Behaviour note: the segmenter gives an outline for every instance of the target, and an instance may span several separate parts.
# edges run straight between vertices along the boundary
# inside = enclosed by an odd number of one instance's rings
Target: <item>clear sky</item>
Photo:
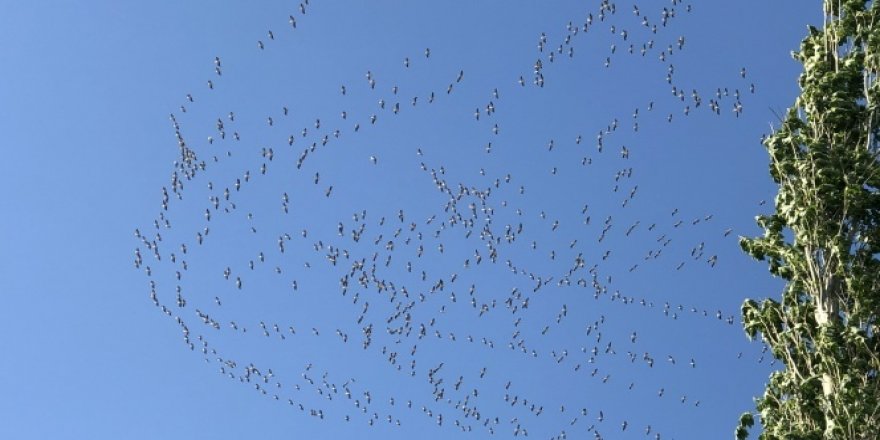
[[[757,234],[753,216],[771,211],[774,192],[760,138],[795,99],[800,66],[790,58],[810,23],[822,23],[819,1],[642,1],[632,3],[467,1],[441,2],[184,2],[162,0],[150,2],[0,2],[0,171],[5,179],[0,225],[0,415],[0,438],[315,438],[590,438],[727,438],[775,365],[740,329],[739,307],[745,297],[777,295],[781,285],[739,250],[736,236]]]

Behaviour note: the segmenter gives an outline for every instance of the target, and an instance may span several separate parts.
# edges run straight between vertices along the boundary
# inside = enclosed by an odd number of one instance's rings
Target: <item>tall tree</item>
[[[743,250],[757,259],[768,262],[771,273],[787,282],[780,299],[746,300],[742,308],[745,331],[751,339],[759,335],[785,367],[771,374],[763,395],[755,400],[763,430],[760,439],[880,439],[880,340],[878,318],[880,311],[880,181],[878,128],[880,104],[880,3],[866,0],[824,0],[824,28],[809,27],[809,33],[794,56],[805,68],[799,79],[801,94],[787,113],[779,128],[763,142],[770,156],[770,174],[778,186],[775,214],[756,217],[764,232],[762,237],[739,239]],[[736,439],[745,439],[754,422],[751,412],[743,415],[735,432]]]

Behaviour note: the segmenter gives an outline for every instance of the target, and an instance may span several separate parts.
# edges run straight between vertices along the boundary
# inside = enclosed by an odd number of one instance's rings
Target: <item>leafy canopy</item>
[[[755,258],[768,263],[771,274],[787,281],[780,299],[746,300],[742,307],[745,332],[752,339],[759,335],[785,367],[771,374],[764,394],[755,400],[763,429],[760,439],[880,439],[880,345],[877,322],[880,307],[880,170],[878,166],[878,108],[880,93],[877,76],[880,65],[880,3],[862,0],[824,1],[825,22],[822,30],[812,26],[794,58],[805,66],[798,83],[802,91],[777,130],[763,141],[770,158],[770,174],[778,186],[775,213],[757,217],[757,224],[765,231],[762,237],[739,239],[743,250]],[[734,437],[743,440],[755,422],[751,413],[742,415]]]

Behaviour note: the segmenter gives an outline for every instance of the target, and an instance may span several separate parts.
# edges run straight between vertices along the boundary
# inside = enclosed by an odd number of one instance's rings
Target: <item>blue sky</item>
[[[93,2],[87,7],[65,2],[6,2],[0,6],[0,130],[4,135],[1,171],[6,179],[0,229],[0,276],[2,287],[0,388],[1,438],[391,438],[510,437],[519,435],[621,438],[654,438],[716,438],[731,435],[739,414],[750,409],[772,367],[758,343],[748,343],[738,322],[743,298],[776,295],[781,285],[739,251],[735,236],[757,234],[752,218],[771,209],[774,191],[759,138],[794,100],[800,66],[789,58],[810,23],[821,22],[820,2],[693,2],[645,2],[617,5],[600,20],[600,2],[385,2],[312,2],[303,11],[293,2]],[[170,179],[181,154],[169,113],[203,169],[175,192]],[[361,258],[364,262],[343,296],[339,282]],[[544,87],[534,85],[534,64],[541,59]],[[167,314],[150,300],[150,280]],[[371,323],[373,334],[366,350],[363,328]],[[676,13],[661,27],[663,8]],[[167,211],[162,209],[163,187],[170,193]],[[145,245],[156,241],[161,260]],[[579,255],[585,264],[568,276]],[[316,143],[299,169],[295,164]],[[708,110],[717,99],[720,116]],[[177,287],[187,305],[178,307]],[[135,247],[143,260],[134,268]],[[350,235],[363,225],[358,242]]]

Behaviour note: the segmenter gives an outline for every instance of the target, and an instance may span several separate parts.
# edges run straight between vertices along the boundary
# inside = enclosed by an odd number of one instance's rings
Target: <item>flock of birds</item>
[[[333,118],[307,114],[309,103],[290,103],[261,113],[200,107],[236,77],[224,74],[227,60],[215,56],[211,77],[170,116],[179,150],[169,184],[162,188],[160,211],[148,226],[135,230],[134,266],[146,274],[151,302],[180,327],[184,343],[227,377],[304,414],[331,421],[396,426],[422,418],[447,430],[511,436],[616,438],[638,432],[645,438],[674,438],[643,415],[636,420],[585,395],[597,387],[617,387],[620,394],[641,390],[676,404],[700,408],[700,396],[690,396],[658,383],[643,386],[634,377],[663,368],[683,374],[700,369],[700,356],[642,342],[650,331],[628,322],[610,323],[624,305],[632,316],[661,315],[670,322],[689,316],[739,331],[738,313],[670,302],[655,294],[627,294],[623,286],[642,272],[673,273],[692,267],[711,271],[720,261],[712,246],[731,234],[731,228],[715,225],[712,212],[686,216],[674,207],[647,206],[657,214],[654,220],[634,219],[631,215],[641,193],[631,158],[640,148],[616,140],[625,130],[634,136],[647,119],[670,123],[705,110],[720,117],[740,117],[746,95],[756,92],[744,68],[736,73],[738,83],[701,92],[678,85],[673,58],[687,47],[685,36],[674,34],[675,22],[693,10],[690,2],[675,0],[664,6],[625,8],[609,0],[600,0],[598,8],[563,26],[561,33],[538,35],[535,48],[523,52],[523,69],[482,92],[483,102],[457,96],[468,80],[467,68],[459,68],[436,88],[410,77],[421,91],[389,83],[371,70],[356,74],[363,77],[332,92],[343,105]],[[644,102],[626,117],[612,117],[596,131],[549,139],[541,148],[519,145],[502,119],[524,92],[543,93],[574,58],[589,57],[598,69],[613,69],[624,55],[663,65],[671,95]],[[477,137],[466,152],[428,141],[396,146],[391,135],[405,114],[430,120],[466,114]],[[306,0],[287,19],[287,29],[268,30],[253,46],[260,53],[284,50],[284,41],[302,32],[314,7]],[[577,179],[586,174],[610,190],[604,193],[550,195],[543,189],[557,178]],[[402,58],[401,75],[431,64],[437,55],[428,48]],[[611,36],[608,52],[598,57],[578,44],[597,35]],[[535,392],[536,386],[578,388],[586,391],[550,401],[554,393]],[[359,139],[370,137],[390,145],[368,149]],[[359,378],[365,361],[377,370]],[[682,246],[694,233],[708,238]],[[519,164],[518,172],[502,169],[512,161]],[[593,198],[592,203],[572,203],[579,196]],[[547,173],[536,165],[553,162]],[[184,131],[204,134],[198,141]]]

